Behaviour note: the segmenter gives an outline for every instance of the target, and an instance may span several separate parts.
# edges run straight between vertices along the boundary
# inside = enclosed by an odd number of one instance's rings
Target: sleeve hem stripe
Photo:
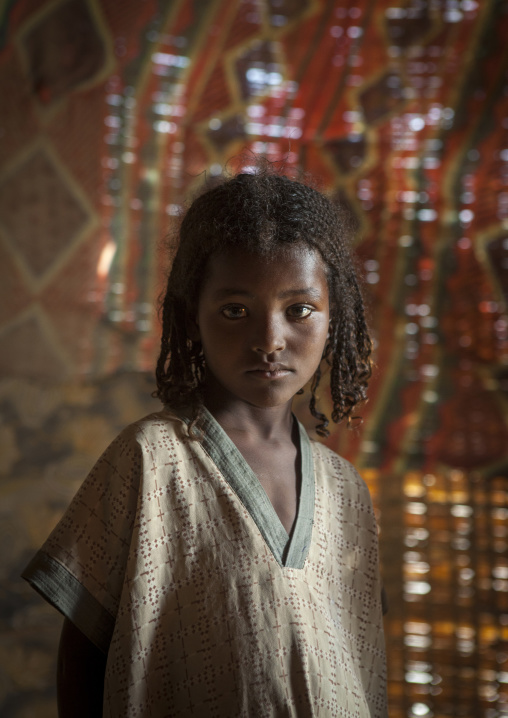
[[[115,619],[79,581],[68,570],[64,565],[43,551],[39,551],[30,562],[23,572],[22,577],[39,593],[68,619],[93,643],[107,655],[114,627]]]

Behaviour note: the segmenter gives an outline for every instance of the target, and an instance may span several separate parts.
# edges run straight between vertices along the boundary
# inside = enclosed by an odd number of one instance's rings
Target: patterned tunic
[[[108,655],[105,682],[104,716],[111,718],[188,716],[250,718],[300,716],[386,717],[385,667],[376,524],[366,486],[350,464],[319,443],[311,442],[300,425],[302,483],[297,518],[290,540],[262,486],[231,440],[205,409],[198,439],[189,436],[188,421],[165,410],[147,417],[125,429],[106,450],[81,487],[64,516],[24,573],[24,577]]]

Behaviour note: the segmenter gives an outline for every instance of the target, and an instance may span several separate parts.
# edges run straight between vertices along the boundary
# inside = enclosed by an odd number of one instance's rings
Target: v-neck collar
[[[314,468],[310,440],[303,426],[298,421],[301,462],[301,487],[296,520],[290,537],[281,522],[269,498],[259,480],[234,443],[206,407],[201,407],[199,425],[203,435],[198,439],[225,479],[240,499],[254,521],[274,556],[280,565],[287,568],[302,569],[310,547],[314,514],[314,497],[315,489]],[[182,418],[187,424],[191,419],[182,412]]]

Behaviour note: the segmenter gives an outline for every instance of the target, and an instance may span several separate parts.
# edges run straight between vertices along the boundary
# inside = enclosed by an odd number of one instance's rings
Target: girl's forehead
[[[235,287],[270,292],[275,285],[279,288],[316,288],[323,292],[327,291],[328,280],[326,266],[319,252],[302,243],[295,243],[270,252],[259,252],[236,247],[214,253],[208,260],[202,284],[202,292],[204,288],[217,290],[223,287],[231,288]]]
[[[296,270],[306,267],[322,267],[326,272],[326,265],[319,251],[303,242],[296,242],[254,249],[237,245],[216,251],[209,256],[206,267],[216,270],[224,270],[235,265],[250,264],[268,267],[282,265],[291,266]]]

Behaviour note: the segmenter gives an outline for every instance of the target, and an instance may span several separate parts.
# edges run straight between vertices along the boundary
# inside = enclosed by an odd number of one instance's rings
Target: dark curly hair
[[[253,174],[241,174],[209,183],[188,209],[181,222],[178,241],[173,250],[173,260],[162,305],[162,330],[161,349],[156,369],[157,390],[155,394],[163,403],[176,407],[190,406],[197,412],[201,403],[201,394],[205,373],[204,357],[200,342],[191,340],[187,333],[188,318],[195,314],[207,262],[213,253],[238,246],[265,256],[284,244],[302,243],[319,252],[327,268],[330,300],[330,332],[323,356],[330,366],[330,385],[333,404],[332,418],[335,423],[346,417],[349,421],[354,407],[366,398],[366,387],[371,374],[371,340],[367,329],[363,301],[348,246],[354,229],[351,215],[342,205],[336,204],[308,184],[290,178],[266,167]],[[316,409],[316,391],[322,374],[319,366],[311,382],[310,412],[319,422],[316,431],[323,436],[328,436],[328,418]]]

